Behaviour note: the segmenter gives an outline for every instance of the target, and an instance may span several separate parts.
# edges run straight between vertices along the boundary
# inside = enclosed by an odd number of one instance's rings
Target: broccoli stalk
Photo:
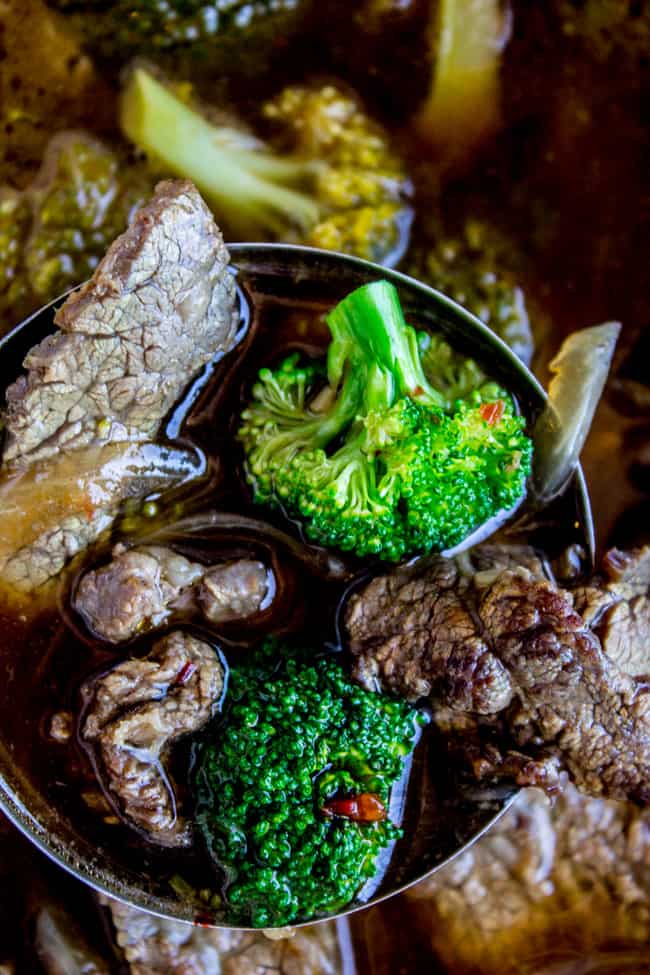
[[[442,166],[454,165],[471,157],[472,151],[497,130],[500,122],[500,56],[510,36],[510,19],[499,0],[441,0],[436,6],[430,32],[435,55],[430,89],[416,119],[419,135],[440,149]]]
[[[224,128],[213,125],[143,68],[136,68],[132,73],[122,94],[121,123],[124,133],[167,173],[191,179],[214,209],[218,217],[255,236],[260,229],[262,238],[269,228],[278,235],[285,233],[287,226],[307,230],[318,222],[321,210],[315,198],[293,187],[313,181],[315,168],[314,162],[288,159],[274,155],[246,133],[230,127]]]
[[[492,383],[452,403],[429,383],[423,368],[417,333],[405,322],[396,289],[386,281],[377,281],[353,291],[326,317],[332,336],[327,358],[328,397],[315,390],[324,371],[315,365],[301,366],[295,354],[274,370],[262,369],[238,434],[246,453],[246,474],[256,501],[282,507],[289,516],[300,519],[307,538],[363,556],[374,555],[391,561],[456,545],[489,518],[514,506],[523,496],[531,458],[531,445],[509,395]]]
[[[401,161],[393,153],[384,130],[368,116],[353,96],[328,83],[319,87],[289,86],[259,109],[282,149],[279,153],[236,124],[213,124],[200,108],[189,106],[182,87],[165,85],[143,67],[136,68],[127,80],[121,103],[121,126],[126,135],[144,152],[159,173],[192,179],[212,206],[231,238],[266,239],[276,238],[349,253],[381,263],[394,264],[401,258],[407,245],[412,214],[409,198],[412,188]]]
[[[428,384],[420,361],[417,332],[406,324],[397,292],[388,282],[378,281],[354,291],[339,303],[326,318],[333,338],[328,355],[328,370],[331,382],[340,377],[342,355],[337,350],[341,346],[349,356],[349,350],[358,350],[366,364],[372,363],[371,388],[367,391],[366,413],[380,407],[391,406],[397,397],[408,396],[431,407],[443,407],[445,399]],[[336,363],[333,377],[331,363],[334,358]],[[395,386],[392,395],[388,393],[388,386]]]

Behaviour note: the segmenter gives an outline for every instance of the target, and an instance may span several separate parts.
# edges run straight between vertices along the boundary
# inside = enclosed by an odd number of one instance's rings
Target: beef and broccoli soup
[[[282,3],[94,3],[32,0],[4,14],[0,68],[0,335],[59,294],[58,309],[11,334],[2,347],[2,451],[0,469],[0,738],[22,799],[64,824],[73,847],[96,852],[153,895],[174,900],[199,922],[269,929],[322,918],[383,895],[421,876],[483,828],[522,786],[529,789],[468,866],[469,880],[432,880],[421,895],[443,919],[472,902],[471,882],[513,904],[494,866],[500,854],[526,860],[539,825],[543,881],[573,897],[561,845],[583,816],[610,817],[613,850],[627,829],[635,838],[620,856],[621,901],[632,904],[628,874],[638,877],[650,787],[650,583],[647,526],[647,383],[642,328],[648,298],[639,282],[643,246],[640,112],[650,36],[642,5],[550,2],[545,10],[490,1],[362,3],[352,17],[342,4]],[[548,503],[535,492],[540,402],[492,347],[418,307],[409,280],[392,268],[434,287],[473,313],[542,377],[567,332],[611,318],[623,318],[622,340],[586,455],[600,548],[595,567],[580,480],[568,480]],[[384,268],[362,271],[326,255],[303,266],[287,247],[256,268],[238,259],[237,240],[301,244],[372,261]],[[569,346],[552,364],[580,428],[583,401],[605,378],[575,371]],[[457,922],[440,954],[451,959],[484,953],[493,916],[487,908],[472,941]],[[611,486],[629,444],[636,451],[633,469]],[[521,898],[528,906],[535,883],[522,866]],[[138,924],[113,908],[118,933]],[[559,803],[545,814],[542,791]],[[524,909],[512,913],[513,938]]]
[[[563,569],[550,537],[570,537],[570,492],[565,518],[527,498],[534,448],[528,419],[513,394],[437,332],[407,320],[394,282],[372,278],[324,308],[262,298],[245,272],[234,275],[220,231],[194,183],[161,181],[87,281],[55,312],[54,330],[26,353],[24,370],[6,390],[2,502],[7,523],[0,572],[5,617],[28,648],[6,689],[4,733],[39,786],[70,817],[76,830],[162,878],[177,895],[202,905],[202,918],[267,928],[329,915],[396,882],[407,864],[432,865],[443,848],[435,839],[458,779],[558,789],[563,772],[587,793],[648,802],[648,727],[645,692],[603,647],[556,577]],[[503,540],[462,548],[485,525],[503,528]],[[526,525],[533,517],[545,526],[546,547],[539,549]],[[25,706],[18,719],[8,703],[18,695]]]
[[[437,335],[407,323],[395,285],[380,278],[357,288],[323,311],[278,301],[272,310],[228,266],[228,255],[213,218],[192,182],[161,182],[87,282],[56,311],[55,330],[27,352],[23,371],[6,390],[3,503],[7,523],[0,570],[5,619],[22,628],[39,676],[9,680],[6,702],[18,694],[27,706],[16,724],[8,709],[5,733],[43,789],[100,842],[164,873],[171,890],[208,895],[205,916],[262,927],[323,916],[378,891],[398,841],[407,849],[416,824],[404,807],[422,800],[422,789],[408,783],[415,752],[431,721],[424,694],[386,692],[354,677],[346,652],[347,592],[370,572],[456,546],[486,523],[507,519],[525,500],[533,447],[515,397]]]

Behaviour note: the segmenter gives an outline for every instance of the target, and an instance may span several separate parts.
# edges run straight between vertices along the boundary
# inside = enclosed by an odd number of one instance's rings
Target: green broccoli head
[[[435,387],[436,369],[426,367],[434,341],[421,353],[423,342],[405,321],[394,286],[382,280],[355,290],[326,317],[332,334],[326,365],[303,365],[295,354],[274,369],[262,369],[238,432],[246,455],[246,474],[257,502],[279,507],[289,516],[299,520],[308,539],[327,546],[391,561],[455,546],[494,515],[512,508],[523,498],[533,449],[509,394],[486,380],[476,365],[467,365],[467,387]]]
[[[428,230],[432,244],[420,248],[411,255],[408,267],[408,273],[446,294],[471,311],[503,339],[526,364],[530,363],[535,348],[524,293],[512,274],[503,269],[508,266],[508,244],[500,238],[496,230],[479,221],[472,219],[465,222],[458,234],[450,236],[436,220]]]
[[[421,363],[428,380],[445,398],[447,409],[452,410],[457,400],[462,400],[477,391],[487,400],[498,398],[498,394],[495,390],[494,384],[488,382],[485,374],[475,361],[459,354],[441,335],[429,332],[419,332],[418,339]]]
[[[89,0],[48,0],[48,4],[65,15],[88,49],[108,64],[119,67],[135,55],[169,57],[174,63],[211,74],[234,70],[240,73],[258,73],[264,63],[271,55],[279,37],[287,38],[299,30],[311,6],[309,0]]]
[[[389,819],[391,790],[404,772],[404,760],[414,746],[425,717],[403,702],[352,684],[336,654],[320,655],[314,647],[305,648],[270,640],[232,665],[223,720],[206,737],[196,757],[193,776],[196,799],[196,817],[209,854],[226,877],[225,902],[227,921],[259,927],[290,924],[340,910],[377,871],[376,856],[400,835],[400,829]],[[369,818],[348,812],[351,799],[368,797],[380,814]]]
[[[411,218],[409,202],[410,185],[401,162],[393,153],[383,130],[364,113],[355,98],[328,84],[319,88],[289,87],[262,108],[263,121],[273,129],[271,143],[264,143],[239,126],[213,124],[181,94],[141,66],[132,71],[122,96],[121,124],[126,136],[144,151],[161,174],[192,178],[232,236],[266,240],[275,238],[348,252],[383,263],[395,263],[402,255],[407,244]]]
[[[89,277],[114,238],[125,229],[131,214],[149,195],[154,179],[136,166],[130,167],[127,174],[120,158],[99,142],[81,133],[69,132],[56,135],[48,146],[40,173],[25,191],[0,190],[0,325],[4,331],[18,322],[24,315]]]
[[[279,147],[303,158],[323,161],[316,171],[316,193],[322,209],[322,217],[307,233],[304,242],[317,247],[349,253],[380,263],[394,265],[402,257],[407,246],[413,209],[408,205],[411,188],[403,163],[393,151],[385,131],[365,113],[354,96],[331,84],[317,88],[290,85],[264,107],[263,114],[274,126]]]

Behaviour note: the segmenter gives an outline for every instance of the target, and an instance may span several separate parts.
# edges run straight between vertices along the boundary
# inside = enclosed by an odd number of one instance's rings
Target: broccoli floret
[[[28,312],[31,289],[22,267],[23,253],[31,221],[31,210],[28,201],[23,194],[8,188],[1,188],[0,193],[0,335],[19,320]]]
[[[196,820],[206,842],[206,849],[226,877],[225,901],[227,921],[259,927],[286,925],[340,910],[376,872],[376,856],[402,833],[389,819],[391,789],[403,773],[405,761],[426,719],[404,702],[356,686],[346,675],[338,656],[270,640],[231,666],[224,717],[202,743],[195,766]],[[349,799],[369,799],[377,813],[368,817],[349,811]]]
[[[278,36],[286,40],[301,28],[313,5],[307,0],[136,0],[48,0],[49,4],[65,15],[88,49],[104,61],[108,67],[121,66],[133,56],[155,56],[157,60],[167,57],[175,64],[212,74],[228,72],[258,73],[277,45]],[[251,48],[255,56],[245,56]]]
[[[498,397],[498,387],[487,381],[486,375],[475,361],[458,353],[441,335],[421,331],[418,336],[422,367],[429,381],[445,398],[447,410],[453,410],[457,400],[465,399],[476,392],[482,401],[488,402]]]
[[[421,247],[411,255],[407,269],[408,273],[451,297],[478,317],[503,339],[526,364],[530,363],[534,350],[534,344],[524,292],[510,272],[502,270],[507,264],[507,244],[500,240],[496,230],[477,220],[466,220],[458,234],[450,236],[436,220],[427,233],[432,239],[431,245]]]
[[[233,236],[262,239],[277,238],[342,250],[385,263],[393,263],[401,257],[407,242],[411,211],[405,200],[410,187],[399,161],[393,156],[383,131],[362,112],[356,100],[330,85],[314,90],[292,86],[263,107],[262,114],[275,128],[275,150],[238,127],[212,124],[207,117],[141,66],[131,73],[123,94],[121,118],[124,132],[163,173],[192,178]]]
[[[125,167],[119,157],[96,140],[79,132],[58,134],[49,144],[39,175],[25,191],[0,190],[0,331],[6,331],[29,312],[89,277],[113,239],[124,230],[132,213],[149,196],[154,179],[137,166]]]
[[[422,339],[405,322],[395,287],[383,280],[356,289],[326,316],[332,336],[325,370],[321,364],[302,365],[297,354],[285,359],[277,369],[262,368],[248,407],[243,412],[239,435],[246,455],[246,474],[257,502],[276,506],[301,522],[308,539],[363,556],[373,555],[391,561],[456,545],[494,514],[514,506],[522,498],[531,462],[531,445],[509,395],[494,384],[487,385],[477,367],[468,366],[462,387],[456,365],[452,382],[448,373],[441,391],[430,383],[425,370],[428,350],[421,356]],[[431,376],[440,374],[434,361],[429,361]],[[467,389],[476,380],[479,388]]]

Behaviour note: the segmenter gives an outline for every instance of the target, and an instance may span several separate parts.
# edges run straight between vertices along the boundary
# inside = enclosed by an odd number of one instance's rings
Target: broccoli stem
[[[328,373],[336,375],[340,370],[340,364],[351,348],[357,347],[365,358],[369,381],[366,395],[367,410],[384,409],[391,406],[397,398],[406,396],[422,404],[441,409],[446,405],[445,398],[428,383],[421,365],[417,334],[405,321],[397,291],[391,283],[381,279],[358,288],[341,301],[326,318],[334,339],[328,360]]]
[[[324,447],[342,431],[355,417],[358,412],[363,401],[365,381],[364,371],[351,363],[346,373],[343,384],[333,408],[313,421],[312,445],[318,448]]]
[[[433,11],[430,32],[433,69],[429,92],[416,118],[417,131],[424,140],[435,146],[439,153],[438,166],[446,169],[466,162],[481,144],[498,130],[501,119],[500,107],[501,85],[500,69],[501,55],[510,37],[510,7],[499,0],[440,0],[432,6]]]
[[[171,174],[191,179],[218,214],[239,231],[283,234],[289,224],[308,231],[321,217],[320,208],[313,198],[284,184],[313,181],[313,165],[279,157],[261,148],[243,132],[238,143],[236,129],[216,127],[181,100],[143,68],[137,68],[132,73],[122,94],[120,114],[121,127],[128,138]]]

